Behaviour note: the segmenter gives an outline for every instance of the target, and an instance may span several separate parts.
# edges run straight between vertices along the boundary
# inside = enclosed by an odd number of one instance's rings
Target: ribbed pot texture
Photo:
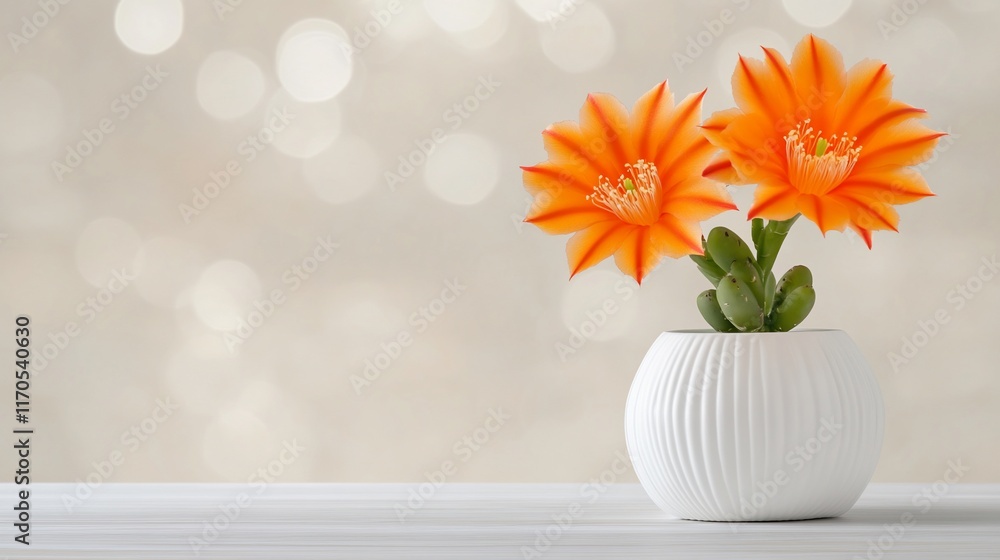
[[[884,431],[884,408],[877,381],[858,347],[845,332],[836,330],[799,330],[782,333],[720,333],[709,331],[679,331],[662,333],[648,351],[635,376],[626,404],[625,427],[628,451],[639,480],[651,499],[667,513],[686,519],[717,521],[777,521],[839,516],[851,508],[869,482],[878,461]]]

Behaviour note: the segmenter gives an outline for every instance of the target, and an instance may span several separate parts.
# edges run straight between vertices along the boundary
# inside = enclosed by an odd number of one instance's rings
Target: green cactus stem
[[[800,215],[798,214],[788,220],[780,221],[771,220],[762,230],[759,242],[754,243],[758,251],[757,259],[762,275],[766,277],[767,273],[772,269],[779,251],[791,227]]]
[[[719,332],[738,332],[738,329],[726,318],[721,309],[716,294],[716,289],[703,291],[697,298],[697,306],[702,315],[712,328]]]
[[[765,316],[770,316],[772,312],[776,290],[776,279],[773,272],[769,271],[764,285],[765,289],[764,306],[764,310]]]
[[[756,265],[751,250],[739,236],[727,228],[717,227],[711,230],[707,239],[706,254],[724,271],[729,271],[734,261],[743,261],[750,259]]]
[[[721,309],[726,318],[739,330],[745,332],[758,331],[764,324],[763,310],[747,284],[731,274],[727,274],[718,285],[717,292],[717,298]]]
[[[775,305],[779,306],[786,297],[796,289],[803,286],[812,285],[813,279],[811,272],[808,268],[802,265],[796,265],[789,269],[777,284],[775,296]]]
[[[763,307],[765,299],[764,296],[764,284],[761,280],[752,258],[734,261],[730,268],[730,274],[744,282],[753,294],[758,304]]]
[[[696,264],[699,270],[709,281],[713,286],[717,286],[721,279],[725,276],[726,272],[719,267],[712,259],[701,255],[690,255],[690,257]]]
[[[815,302],[815,292],[811,284],[797,288],[787,295],[777,307],[771,320],[771,326],[775,331],[786,332],[791,330],[800,324],[810,312]]]

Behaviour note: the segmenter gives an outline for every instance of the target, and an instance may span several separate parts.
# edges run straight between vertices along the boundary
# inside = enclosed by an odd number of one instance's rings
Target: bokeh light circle
[[[124,45],[137,53],[151,55],[160,53],[171,47],[180,37],[183,30],[184,10],[181,0],[120,0],[115,11],[115,32]]]
[[[497,8],[497,0],[424,0],[424,7],[431,19],[443,30],[454,33],[469,31],[479,28],[487,22]]]
[[[460,205],[471,205],[482,201],[492,192],[499,179],[499,152],[492,142],[479,135],[464,133],[447,136],[427,158],[424,175],[426,185],[433,194],[450,203]]]
[[[193,290],[191,302],[196,315],[206,326],[216,330],[229,331],[237,329],[251,310],[254,302],[261,296],[261,284],[255,272],[246,264],[233,260],[223,260],[211,264],[201,273]]]
[[[810,0],[783,0],[784,7],[790,16],[799,23],[806,26],[816,28],[826,27],[835,23],[848,11],[852,4],[852,0],[824,0],[820,1]]]
[[[232,119],[240,117],[251,111],[260,101],[265,89],[264,74],[255,62],[240,54],[229,51],[217,51],[208,56],[200,65],[196,83],[196,97],[202,109],[211,116],[220,119]]]
[[[277,53],[278,76],[283,88],[295,99],[306,102],[318,102],[331,99],[340,93],[350,82],[353,72],[352,46],[346,32],[338,25],[330,21],[321,19],[307,19],[299,22],[288,28],[280,40]]]

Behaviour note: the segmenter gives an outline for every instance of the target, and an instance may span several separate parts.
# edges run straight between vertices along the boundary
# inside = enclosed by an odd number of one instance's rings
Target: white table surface
[[[15,487],[5,483],[0,489],[4,518],[0,558],[103,559],[205,558],[210,559],[453,558],[615,558],[767,558],[841,558],[1000,558],[1000,485],[872,485],[850,513],[835,519],[772,523],[707,523],[670,519],[651,503],[638,485],[622,484],[602,487],[574,484],[446,484],[420,507],[408,509],[407,500],[421,488],[415,484],[275,484],[267,486],[200,484],[105,484],[68,512],[66,501],[78,488],[72,484],[32,484],[31,546],[15,543],[11,519]],[[553,518],[562,514],[562,528]],[[550,540],[538,539],[548,531]],[[221,531],[214,533],[213,520]]]

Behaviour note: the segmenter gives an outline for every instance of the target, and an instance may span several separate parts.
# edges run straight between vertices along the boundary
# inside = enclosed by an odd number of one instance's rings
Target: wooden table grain
[[[307,559],[442,558],[497,559],[551,558],[556,559],[716,558],[785,559],[1000,558],[1000,485],[872,484],[852,511],[839,518],[779,523],[708,523],[670,519],[652,504],[637,484],[445,484],[439,487],[428,484],[103,484],[88,495],[86,488],[75,484],[34,484],[31,488],[30,547],[15,542],[11,522],[6,522],[0,558],[89,559]],[[10,513],[15,501],[15,486],[0,485],[4,509]]]

